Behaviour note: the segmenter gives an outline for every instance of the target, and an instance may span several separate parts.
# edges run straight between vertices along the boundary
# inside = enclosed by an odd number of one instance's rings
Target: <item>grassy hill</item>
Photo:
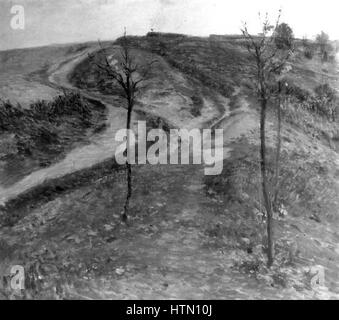
[[[298,45],[291,62],[292,69],[286,79],[288,86],[283,113],[283,146],[280,202],[288,212],[285,217],[275,216],[277,261],[270,271],[265,266],[265,225],[260,215],[262,204],[259,185],[259,131],[258,102],[255,94],[251,61],[241,37],[217,37],[201,38],[182,35],[151,33],[144,37],[130,37],[137,62],[142,65],[155,57],[158,61],[148,78],[146,88],[139,97],[134,120],[146,119],[151,127],[157,127],[164,123],[170,128],[224,128],[224,147],[227,151],[221,176],[204,177],[202,165],[133,165],[133,190],[130,226],[126,226],[119,221],[125,193],[124,173],[109,158],[96,165],[48,180],[10,200],[2,210],[0,253],[4,267],[14,262],[25,265],[28,271],[28,287],[23,296],[27,298],[128,298],[231,299],[235,298],[256,299],[305,299],[338,298],[339,232],[339,160],[338,151],[339,129],[338,118],[333,119],[318,92],[337,93],[338,66],[335,60],[323,64],[315,53],[313,60],[305,57],[302,46]],[[96,59],[100,59],[95,43],[68,47],[32,49],[0,54],[3,64],[1,77],[11,76],[14,84],[24,80],[24,88],[36,86],[42,91],[57,90],[48,80],[52,72],[59,69],[78,54],[93,50]],[[106,102],[110,110],[121,110],[124,105],[117,88],[100,84],[100,75],[84,54],[67,76],[67,81],[88,98]],[[268,118],[269,168],[272,169],[276,131],[276,118],[272,99]],[[316,266],[325,268],[325,286],[317,289],[312,288],[310,282]],[[119,39],[113,43],[105,42],[109,55],[119,60]],[[125,113],[114,113],[120,122],[123,128]],[[92,143],[100,144],[100,134]],[[2,290],[4,297],[9,293]]]

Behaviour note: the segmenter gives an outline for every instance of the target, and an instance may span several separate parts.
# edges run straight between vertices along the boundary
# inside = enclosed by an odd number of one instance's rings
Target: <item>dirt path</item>
[[[49,70],[49,74],[48,80],[51,86],[56,89],[68,89],[80,91],[83,96],[97,101],[105,105],[108,111],[107,120],[107,127],[105,131],[92,137],[90,144],[76,148],[69,153],[64,159],[54,165],[34,172],[24,178],[18,182],[7,188],[0,187],[0,205],[4,205],[9,200],[14,198],[28,190],[33,188],[41,184],[46,180],[58,178],[76,171],[88,168],[113,156],[116,148],[119,144],[115,139],[116,132],[120,129],[125,127],[126,110],[119,105],[118,102],[114,105],[107,102],[107,98],[98,93],[90,92],[76,88],[69,82],[68,76],[76,66],[89,56],[88,54],[94,52],[96,48],[90,48],[72,57],[72,58],[52,66]],[[160,115],[178,127],[183,126],[183,121],[177,117],[179,116],[167,118],[167,111],[170,107],[165,104],[166,108],[162,107],[155,112],[147,109],[152,103],[148,97],[141,100],[146,107],[145,111]],[[203,117],[198,121],[194,118],[188,122],[186,121],[184,126],[188,128],[197,126],[201,127],[202,123],[207,122],[213,113],[206,115],[207,120]],[[184,77],[177,72],[171,71],[171,77],[181,81],[185,81]],[[217,107],[212,105],[209,105],[205,108],[209,110]],[[134,112],[132,122],[139,118]],[[224,100],[225,105],[225,109],[227,109],[227,100]],[[227,110],[223,118],[229,114]],[[180,104],[175,108],[182,107]]]
[[[82,289],[70,290],[71,296],[89,299],[97,298],[106,299],[233,299],[248,298],[251,294],[254,299],[258,294],[256,281],[252,282],[252,289],[248,288],[243,292],[242,284],[249,283],[237,271],[233,272],[230,268],[233,262],[231,258],[219,250],[212,250],[205,246],[206,235],[202,233],[201,225],[207,225],[215,220],[213,209],[218,210],[218,204],[207,198],[204,189],[203,172],[201,166],[166,166],[166,169],[145,167],[139,174],[156,175],[162,185],[166,180],[171,182],[170,190],[159,190],[158,198],[162,223],[156,215],[148,221],[148,226],[135,224],[129,232],[135,234],[130,238],[116,241],[115,246],[119,247],[120,255],[119,262],[125,274],[118,276],[95,278]],[[151,207],[156,204],[152,200]]]
[[[106,198],[107,194],[100,189],[96,190],[92,186],[55,200],[35,210],[12,228],[4,228],[2,238],[10,245],[15,245],[20,237],[24,251],[38,256],[45,280],[49,279],[49,284],[61,274],[58,268],[72,267],[71,271],[67,271],[69,283],[63,283],[64,297],[74,299],[283,299],[312,298],[313,293],[298,292],[294,289],[272,288],[237,270],[232,268],[238,252],[211,244],[210,230],[218,224],[221,216],[227,219],[227,208],[215,198],[208,196],[205,189],[203,167],[178,165],[154,166],[147,165],[133,168],[134,179],[136,188],[133,194],[132,206],[142,211],[131,218],[131,225],[127,228],[120,225],[116,216],[123,199],[124,182],[117,179],[108,189],[114,191],[113,199],[114,207],[100,208],[103,202],[97,200],[101,197]],[[108,226],[113,229],[105,233],[103,226]],[[84,193],[89,198],[84,206]],[[90,199],[96,199],[93,204]]]
[[[114,106],[92,95],[82,93],[87,97],[98,101],[105,105],[108,111],[107,120],[107,127],[104,132],[93,136],[91,140],[90,144],[74,149],[61,161],[51,166],[34,172],[27,176],[22,180],[7,188],[0,187],[0,205],[4,205],[9,200],[28,190],[37,186],[49,179],[54,179],[79,170],[90,167],[113,156],[116,148],[118,144],[115,140],[115,135],[118,130],[123,127],[125,121],[126,115],[125,109]],[[58,88],[75,89],[69,82],[67,77],[74,67],[84,59],[91,50],[89,50],[76,56],[72,59],[53,68],[52,74],[49,76],[49,80],[53,86]]]
[[[235,251],[220,249],[209,244],[210,238],[206,233],[217,225],[221,215],[231,214],[222,202],[206,193],[204,178],[204,165],[188,166],[179,165],[153,166],[147,165],[142,167],[136,166],[133,170],[136,189],[133,195],[134,208],[139,208],[140,212],[132,218],[132,225],[128,228],[122,227],[118,221],[125,188],[125,184],[117,179],[106,191],[89,186],[58,198],[40,208],[33,210],[31,214],[14,226],[3,231],[3,238],[11,245],[15,245],[19,239],[36,254],[50,246],[54,251],[54,255],[59,257],[62,267],[68,259],[66,255],[71,255],[71,265],[86,264],[84,272],[76,270],[73,276],[76,284],[66,286],[67,297],[86,299],[292,299],[318,298],[313,291],[299,292],[294,289],[273,288],[249,276],[233,269]],[[49,168],[37,171],[9,189],[2,190],[0,200],[3,202],[39,184],[45,180],[59,177],[71,172],[89,167],[112,156],[115,148],[114,141],[115,131],[124,126],[125,110],[109,104],[99,96],[86,92],[81,93],[104,103],[108,109],[108,127],[106,131],[93,137],[90,145],[75,149],[61,162]],[[224,129],[225,158],[230,152],[229,144],[243,134],[250,138],[249,132],[257,130],[258,124],[255,112],[251,110],[246,99],[242,98],[240,108],[230,112],[225,104],[225,113],[211,125]],[[83,53],[71,60],[56,67],[49,79],[54,85],[73,88],[66,78],[70,71],[88,54]],[[334,243],[335,235],[327,226],[321,226],[321,232],[313,229],[312,234],[331,231],[328,242]],[[311,229],[315,227],[308,220],[307,228]],[[109,232],[102,231],[103,227],[109,228]],[[91,274],[88,270],[96,270],[101,269]],[[319,234],[318,242],[322,239]],[[293,224],[299,223],[293,220]]]
[[[120,257],[119,262],[123,263],[127,260],[129,265],[139,266],[145,262],[148,266],[146,272],[137,272],[131,277],[122,277],[115,279],[105,276],[101,279],[96,277],[89,283],[84,283],[84,293],[79,286],[76,290],[68,289],[71,297],[94,298],[188,298],[192,299],[205,298],[244,298],[249,295],[241,292],[241,282],[245,283],[242,275],[231,271],[232,260],[221,252],[204,248],[202,239],[207,237],[201,233],[201,226],[215,218],[210,207],[216,204],[207,197],[204,188],[204,166],[179,166],[167,165],[165,170],[158,167],[147,166],[141,169],[141,174],[152,178],[161,172],[161,184],[167,184],[174,179],[175,183],[171,186],[172,190],[165,191],[160,188],[160,193],[167,198],[166,214],[160,218],[166,223],[161,224],[156,218],[152,225],[160,227],[156,237],[149,237],[148,233],[136,231],[132,241],[115,243],[128,257]],[[125,110],[109,104],[97,95],[81,92],[86,97],[100,101],[108,108],[107,130],[93,137],[89,145],[72,150],[62,161],[50,167],[34,172],[15,185],[1,192],[0,203],[15,197],[21,193],[40,184],[46,180],[56,178],[101,162],[113,155],[115,148],[114,139],[116,131],[124,126]],[[226,127],[228,132],[224,137],[224,143],[228,145],[231,137],[235,138],[254,128],[251,122],[241,121],[241,114],[248,112],[248,105],[244,103],[243,108],[237,111],[236,118],[227,121],[231,114],[226,104],[224,114],[212,123],[213,127]],[[67,77],[74,67],[86,57],[88,52],[84,52],[70,60],[55,67],[48,79],[57,88],[74,89]],[[25,235],[27,231],[22,232],[31,221],[37,218],[34,213],[17,225],[12,231],[8,230],[6,240],[11,244],[19,229],[22,239],[26,238],[25,242],[34,247],[44,239],[43,235]],[[202,120],[193,119],[191,124],[185,123],[188,128],[198,124],[202,126]],[[53,236],[45,234],[50,242],[61,243],[56,238],[53,242]],[[253,282],[251,291],[254,296],[257,283]],[[239,126],[238,130],[232,130],[235,119]],[[213,105],[208,101],[208,110],[213,109]],[[224,158],[230,149],[225,148]],[[129,232],[138,227],[136,223]],[[58,219],[63,219],[62,214],[58,214]],[[206,123],[210,123],[210,118],[206,118]],[[57,205],[52,211],[58,211]],[[65,253],[70,249],[64,249]]]
[[[148,263],[147,273],[137,272],[131,277],[122,277],[116,280],[106,276],[102,279],[110,288],[106,287],[97,276],[92,282],[84,285],[85,291],[89,289],[90,293],[82,292],[78,287],[76,291],[69,290],[69,294],[74,297],[128,298],[210,298],[245,297],[248,293],[242,294],[240,281],[245,282],[239,274],[230,270],[232,260],[220,252],[204,248],[202,239],[206,238],[201,232],[201,226],[215,218],[210,207],[216,206],[214,202],[206,196],[204,189],[204,166],[178,166],[168,165],[165,169],[161,169],[161,183],[166,184],[175,179],[170,191],[159,190],[162,196],[166,196],[166,214],[161,218],[167,223],[161,224],[156,237],[151,237],[146,233],[136,231],[132,242],[113,243],[128,255],[128,263],[139,267],[141,263]],[[116,146],[114,137],[117,130],[124,127],[126,113],[124,109],[109,104],[98,95],[82,91],[83,96],[102,102],[108,110],[107,128],[103,133],[93,136],[90,144],[73,150],[60,162],[52,166],[35,172],[9,188],[1,190],[0,203],[4,203],[8,200],[42,183],[46,180],[60,177],[75,171],[90,167],[112,156]],[[256,124],[245,117],[241,122],[241,115],[248,113],[248,106],[245,102],[232,118],[227,104],[225,104],[225,112],[212,123],[212,127],[225,127],[227,131],[223,138],[226,146],[232,138],[236,138],[254,128]],[[89,51],[87,50],[67,61],[53,67],[49,80],[53,87],[60,88],[74,89],[68,78],[69,72],[86,57]],[[29,222],[37,218],[34,213],[21,222],[12,230],[7,230],[5,239],[11,244],[19,229],[22,239],[26,238],[25,242],[34,247],[44,239],[43,235],[34,235],[38,229],[32,234],[25,235]],[[213,112],[204,118],[186,123],[185,127],[203,126],[204,121],[210,125],[215,106],[209,99],[206,103],[206,109]],[[140,174],[152,177],[159,174],[159,167],[145,166]],[[251,291],[254,296],[257,284],[253,282]],[[55,206],[49,214],[57,212],[59,207]],[[46,234],[49,243],[54,237]],[[225,148],[224,158],[231,149]],[[145,289],[148,285],[150,290],[147,297]],[[173,76],[182,80],[182,76],[174,74]],[[159,225],[158,218],[152,224]],[[234,130],[234,123],[237,123],[238,129]],[[63,218],[62,214],[58,214],[59,219]],[[61,243],[56,238],[54,243]],[[121,256],[120,263],[125,261]],[[147,104],[147,99],[142,102]]]

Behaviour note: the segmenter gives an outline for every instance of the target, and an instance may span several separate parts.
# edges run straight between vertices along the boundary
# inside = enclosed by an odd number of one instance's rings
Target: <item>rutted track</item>
[[[107,120],[107,126],[104,132],[93,136],[90,144],[73,149],[63,160],[49,167],[34,172],[27,176],[23,179],[8,188],[0,189],[0,205],[4,205],[8,200],[12,199],[25,192],[41,184],[47,180],[59,178],[73,172],[90,167],[113,156],[116,144],[114,137],[117,130],[123,127],[124,119],[126,111],[122,108],[115,107],[103,101],[97,97],[81,92],[84,97],[94,100],[105,105],[108,111]],[[50,85],[59,89],[76,89],[69,82],[67,77],[69,72],[79,63],[85,58],[90,51],[86,51],[76,56],[66,63],[62,63],[57,66],[52,68],[53,71],[49,77]]]
[[[29,191],[50,180],[54,180],[75,172],[91,167],[113,157],[116,148],[118,144],[115,140],[115,135],[118,130],[125,127],[126,109],[120,106],[117,99],[116,104],[109,103],[107,97],[95,92],[90,92],[74,87],[69,80],[69,75],[74,69],[79,64],[87,58],[89,53],[95,52],[96,48],[90,47],[63,61],[51,66],[48,71],[48,78],[45,80],[50,87],[59,90],[74,90],[78,91],[86,98],[104,105],[107,110],[107,114],[106,129],[101,133],[93,135],[89,144],[74,149],[61,161],[49,167],[38,170],[32,173],[13,185],[7,188],[0,188],[0,205],[4,205],[9,201]],[[233,125],[227,122],[229,114],[228,105],[224,105],[225,112],[218,117],[214,122],[212,127],[216,127],[222,125],[228,127]],[[197,122],[197,119],[192,119],[191,124],[211,127],[210,119],[202,119]],[[173,127],[180,127],[181,123],[176,123],[172,119],[168,119],[166,115],[162,116],[161,109],[158,113],[162,119]],[[134,112],[132,121],[136,120],[138,116],[137,112]],[[144,112],[154,115],[153,111],[143,109]],[[228,155],[227,149],[225,149],[224,157]],[[114,97],[109,98],[114,103]],[[187,123],[187,127],[190,127],[190,123]]]
[[[131,228],[131,236],[122,238],[112,244],[106,242],[104,247],[93,246],[90,239],[89,250],[91,257],[106,249],[110,258],[114,247],[119,247],[120,256],[116,266],[123,266],[122,257],[132,266],[132,272],[128,273],[129,267],[126,263],[126,274],[122,276],[107,274],[90,280],[78,279],[85,285],[69,289],[72,297],[88,299],[92,297],[113,299],[120,298],[193,298],[201,299],[208,298],[307,298],[313,293],[284,290],[259,285],[257,281],[230,269],[233,263],[230,253],[225,253],[202,246],[202,227],[216,219],[219,214],[218,202],[214,198],[205,196],[203,166],[166,166],[166,168],[154,166],[140,166],[138,174],[144,179],[151,177],[156,185],[157,196],[152,192],[150,197],[145,196],[141,187],[135,192],[134,197],[145,197],[150,202],[145,202],[150,208],[157,207],[161,208],[155,215],[151,214],[147,222],[161,230],[149,237],[150,230],[143,232],[138,222]],[[109,158],[114,153],[114,135],[117,129],[124,127],[125,110],[114,105],[113,97],[111,105],[103,96],[80,90],[83,96],[104,104],[108,111],[108,127],[105,132],[92,137],[91,144],[85,147],[74,149],[64,160],[52,167],[38,171],[26,181],[27,185],[21,185],[21,190],[33,189],[37,193],[43,181],[63,178],[66,184],[70,184],[69,173],[74,172],[76,180],[79,176],[77,170],[88,168]],[[32,242],[24,242],[27,247],[38,248],[44,233],[48,240],[57,243],[59,251],[70,251],[73,256],[79,253],[77,245],[71,242],[65,246],[65,223],[71,225],[69,213],[73,213],[73,207],[67,207],[62,210],[59,202],[67,201],[66,197],[61,197],[54,202],[48,203],[49,207],[35,210],[13,228],[7,228],[7,240],[11,240],[11,232],[20,231],[20,241],[26,241],[25,235]],[[230,113],[225,103],[225,112],[213,121],[193,121],[185,125],[189,127],[201,124],[201,127],[223,128],[225,146],[232,138],[236,138],[258,126],[255,112],[248,107],[247,101],[244,97],[240,107]],[[86,57],[88,50],[52,68],[48,81],[52,87],[79,90],[70,84],[67,77],[74,67]],[[97,194],[94,187],[90,186],[85,190],[81,190],[79,195],[73,195],[68,201],[78,204],[85,197],[91,195],[95,202],[101,202],[101,189]],[[91,202],[87,197],[82,208],[84,212],[83,219],[88,218],[92,227],[93,219],[98,218],[97,210],[93,210],[93,217],[85,210],[92,209]],[[93,239],[87,233],[88,229],[80,229],[77,223],[72,230],[72,235],[80,230],[85,240],[79,244],[87,248],[88,238]],[[31,230],[24,228],[44,213],[47,224],[41,228],[34,224]],[[320,235],[327,234],[331,237],[330,231],[313,224],[308,219],[302,222],[306,234],[305,225],[311,225]],[[152,104],[148,106],[147,99],[144,103],[148,108],[144,112],[152,113]],[[14,198],[21,193],[15,189],[8,199]],[[159,112],[167,120],[171,117],[167,114]],[[53,221],[54,216],[61,216],[62,220]],[[12,242],[17,243],[18,237],[16,233]],[[115,182],[114,188],[118,187],[119,182]],[[32,235],[32,229],[39,232]],[[212,104],[211,109],[216,107]]]

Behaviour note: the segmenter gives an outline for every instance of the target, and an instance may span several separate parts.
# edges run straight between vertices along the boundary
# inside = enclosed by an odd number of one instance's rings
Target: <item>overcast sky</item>
[[[142,35],[150,30],[182,33],[194,35],[225,34],[238,34],[243,21],[247,21],[251,30],[257,32],[258,12],[268,12],[273,20],[280,7],[283,12],[282,20],[290,24],[298,37],[306,35],[310,38],[322,30],[328,33],[332,39],[339,39],[339,4],[338,0],[229,0],[0,0],[0,50],[12,48],[36,46],[54,43],[79,42],[90,40],[105,39],[113,39],[122,34],[125,25],[129,34]],[[10,9],[15,4],[23,5],[25,12],[25,30],[13,30],[10,25],[11,17]]]

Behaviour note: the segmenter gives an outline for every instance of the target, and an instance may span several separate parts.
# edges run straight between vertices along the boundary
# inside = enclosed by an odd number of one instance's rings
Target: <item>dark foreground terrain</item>
[[[49,96],[51,101],[62,89],[75,90],[81,97],[105,108],[105,125],[99,130],[89,131],[86,143],[75,141],[63,156],[41,168],[35,168],[17,179],[0,180],[1,217],[0,248],[2,283],[0,298],[110,299],[339,299],[339,218],[339,190],[338,121],[333,121],[320,112],[313,112],[308,106],[316,101],[317,89],[324,79],[333,90],[337,90],[337,66],[335,60],[322,65],[316,56],[311,60],[304,57],[302,49],[298,49],[293,58],[289,81],[289,99],[283,111],[283,160],[281,176],[284,182],[280,195],[286,214],[275,217],[277,258],[271,270],[266,269],[265,242],[265,225],[261,216],[262,202],[258,188],[259,170],[259,120],[258,107],[250,78],[249,58],[241,39],[196,38],[177,35],[133,37],[134,54],[140,64],[155,56],[158,61],[147,81],[147,87],[140,97],[133,120],[146,119],[150,127],[166,126],[170,128],[224,128],[225,156],[222,175],[211,177],[204,176],[204,165],[133,165],[133,192],[129,225],[121,224],[120,217],[126,192],[124,168],[116,165],[112,159],[116,145],[114,137],[116,131],[124,127],[126,111],[114,88],[98,85],[98,74],[88,59],[88,53],[97,53],[97,44],[90,44],[13,51],[0,53],[3,71],[1,76],[7,87],[1,91],[3,100],[9,99],[28,107],[33,97],[21,95],[23,91]],[[15,264],[24,265],[26,272],[26,290],[14,293],[5,282],[9,267]],[[272,110],[269,114],[267,132],[270,148],[274,148],[276,120]],[[325,285],[310,286],[319,266],[325,270]],[[111,47],[110,54],[118,59],[119,47],[119,41]],[[1,141],[5,141],[7,134],[1,133]],[[79,128],[78,122],[72,128]]]

